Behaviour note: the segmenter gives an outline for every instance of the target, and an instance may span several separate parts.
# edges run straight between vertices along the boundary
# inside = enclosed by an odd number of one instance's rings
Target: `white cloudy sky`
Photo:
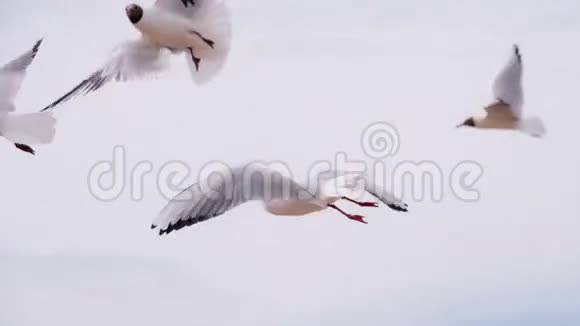
[[[181,59],[162,80],[112,86],[62,107],[55,144],[37,148],[37,157],[26,156],[4,141],[0,192],[3,208],[0,232],[0,325],[118,325],[169,322],[175,325],[355,325],[577,325],[580,321],[580,256],[578,190],[580,156],[577,149],[580,71],[578,38],[580,4],[577,0],[437,1],[320,0],[313,2],[246,0],[231,3],[235,32],[230,61],[218,79],[204,87],[194,87]],[[148,226],[166,200],[157,192],[155,174],[145,177],[145,199],[133,202],[127,192],[110,204],[92,198],[87,185],[88,170],[97,162],[110,159],[115,145],[125,146],[129,168],[140,161],[151,161],[156,172],[169,160],[187,161],[194,173],[213,159],[235,164],[251,160],[284,160],[300,175],[314,161],[332,159],[337,151],[372,162],[360,149],[360,134],[366,125],[383,120],[393,123],[401,134],[401,151],[389,162],[432,160],[448,175],[458,161],[476,160],[486,171],[479,184],[480,202],[462,203],[447,191],[441,203],[408,200],[412,212],[400,215],[385,209],[360,209],[343,203],[344,208],[366,214],[369,225],[357,224],[329,211],[306,218],[282,218],[265,215],[258,203],[247,204],[221,217],[160,239]],[[16,103],[23,112],[40,109],[96,68],[114,44],[135,34],[124,16],[124,3],[112,0],[73,0],[0,1],[1,62],[5,62],[30,47],[40,35],[46,40]],[[452,128],[490,100],[490,82],[517,40],[525,57],[526,114],[542,116],[550,134],[541,140],[511,133],[458,130]]]

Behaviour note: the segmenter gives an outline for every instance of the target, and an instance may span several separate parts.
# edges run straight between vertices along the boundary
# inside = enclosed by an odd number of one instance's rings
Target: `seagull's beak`
[[[455,128],[459,128],[465,125],[463,124],[465,123],[462,123],[458,125],[457,124]]]

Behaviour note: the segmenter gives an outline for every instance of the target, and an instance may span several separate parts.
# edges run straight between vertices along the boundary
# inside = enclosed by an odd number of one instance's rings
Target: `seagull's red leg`
[[[338,211],[345,216],[350,219],[353,220],[366,224],[368,223],[365,221],[363,216],[359,215],[348,214],[333,204],[329,204],[328,206]]]
[[[360,202],[355,200],[348,197],[343,197],[341,198],[356,204],[362,207],[378,207],[378,203],[374,202]]]

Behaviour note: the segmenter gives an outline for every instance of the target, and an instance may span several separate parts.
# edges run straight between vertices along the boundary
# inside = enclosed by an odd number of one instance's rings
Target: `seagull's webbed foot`
[[[355,221],[365,224],[367,224],[369,223],[365,221],[363,216],[359,215],[347,215],[348,218]]]
[[[363,202],[357,201],[348,197],[345,196],[341,198],[344,199],[358,205],[362,207],[378,207],[379,205],[378,203],[374,202]]]
[[[215,44],[215,42],[209,39],[203,38],[201,39],[209,46],[213,49]]]
[[[350,214],[345,212],[335,205],[331,204],[328,205],[328,206],[338,211],[343,215],[350,219],[364,224],[368,224],[365,220],[363,216],[359,215]]]
[[[14,143],[15,147],[25,152],[29,153],[33,155],[35,155],[35,150],[29,146],[25,144]]]
[[[198,71],[199,71],[200,58],[199,58],[195,56],[192,48],[189,48],[189,49],[191,56],[192,60],[194,63],[197,72]]]
[[[197,35],[202,41],[206,43],[209,47],[214,48],[215,42],[202,36],[199,32],[195,31],[191,31],[191,33]]]
[[[183,5],[187,8],[190,4],[193,6],[195,6],[195,1],[193,0],[182,0]]]

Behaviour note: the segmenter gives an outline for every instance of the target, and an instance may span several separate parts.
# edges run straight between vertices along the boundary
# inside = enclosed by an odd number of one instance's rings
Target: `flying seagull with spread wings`
[[[523,65],[523,61],[520,49],[517,45],[514,45],[512,54],[506,65],[499,73],[494,81],[492,89],[495,98],[493,103],[484,108],[487,114],[484,118],[476,117],[470,117],[457,127],[465,126],[486,129],[496,129],[519,130],[534,137],[541,137],[547,132],[544,123],[538,117],[522,118],[522,108],[524,100],[522,81]]]
[[[55,134],[55,129],[56,121],[50,112],[39,112],[23,114],[11,113],[15,111],[14,100],[21,87],[27,73],[27,69],[33,61],[39,50],[42,40],[42,38],[28,51],[0,68],[0,136],[5,138],[14,143],[15,147],[23,151],[34,155],[35,151],[27,144],[46,144],[52,142]]]
[[[362,202],[355,199],[364,191],[369,193],[395,211],[408,212],[407,205],[392,194],[377,186],[362,173],[330,171],[319,174],[316,183],[316,189],[312,190],[277,171],[256,163],[250,163],[236,167],[220,170],[192,185],[173,198],[162,210],[152,224],[151,229],[158,229],[160,235],[167,234],[172,232],[221,215],[238,206],[249,201],[261,201],[266,211],[273,215],[286,216],[301,216],[331,208],[337,211],[349,219],[367,224],[363,216],[348,213],[336,206],[336,202],[342,199],[363,207],[378,207],[378,203],[372,202]]]
[[[102,66],[70,91],[46,107],[42,111],[50,110],[57,106],[79,95],[85,95],[101,88],[109,82],[119,82],[145,78],[156,75],[168,67],[169,53],[183,56],[190,68],[194,83],[200,85],[211,81],[221,70],[225,63],[230,50],[231,34],[231,23],[230,14],[224,0],[157,0],[153,6],[145,8],[136,4],[128,5],[125,9],[127,17],[132,24],[141,34],[141,38],[124,42],[114,49],[109,60]]]

